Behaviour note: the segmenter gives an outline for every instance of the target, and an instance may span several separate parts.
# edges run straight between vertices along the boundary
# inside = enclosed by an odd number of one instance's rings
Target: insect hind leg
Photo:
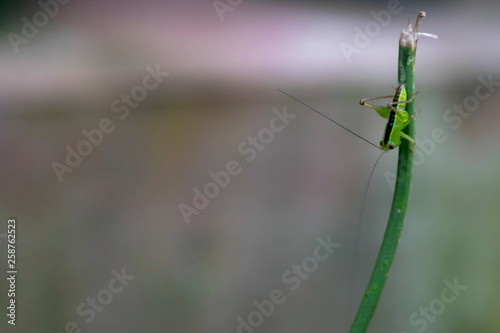
[[[387,104],[387,108],[388,108],[394,111],[400,115],[404,112],[401,110],[399,110],[394,106],[397,106],[399,104],[407,104],[413,102],[413,101],[415,97],[418,93],[418,91],[413,94],[413,96],[409,99],[404,101],[400,101],[392,102]],[[403,111],[405,112],[407,111]]]

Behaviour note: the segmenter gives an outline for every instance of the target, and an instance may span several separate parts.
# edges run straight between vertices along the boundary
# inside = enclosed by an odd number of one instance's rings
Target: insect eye
[[[381,140],[379,144],[380,144],[381,147],[383,147],[383,140]]]
[[[395,148],[395,144],[391,143],[389,146],[390,149],[394,149]]]

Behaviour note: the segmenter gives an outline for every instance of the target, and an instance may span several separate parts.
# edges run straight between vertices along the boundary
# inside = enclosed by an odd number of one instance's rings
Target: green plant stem
[[[389,218],[381,248],[370,280],[363,299],[349,333],[362,333],[366,332],[375,311],[388,276],[401,236],[408,203],[413,171],[414,156],[410,148],[409,140],[402,140],[399,150],[398,166],[393,200]],[[405,84],[409,98],[415,94],[415,62],[417,39],[417,33],[421,18],[425,17],[425,12],[421,12],[417,18],[417,22],[414,29],[408,24],[407,29],[403,29],[399,44],[398,79],[399,84]],[[413,120],[403,131],[411,137],[415,139],[415,126]],[[410,116],[414,114],[415,108],[415,102],[406,104],[406,109]]]

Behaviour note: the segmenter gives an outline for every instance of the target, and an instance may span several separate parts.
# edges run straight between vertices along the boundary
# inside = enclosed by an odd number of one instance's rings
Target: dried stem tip
[[[407,27],[403,29],[400,38],[400,47],[408,47],[412,49],[412,50],[416,49],[418,38],[418,36],[424,36],[433,38],[437,39],[438,37],[437,35],[428,33],[423,33],[418,31],[422,20],[426,15],[426,11],[421,11],[418,15],[416,21],[414,29],[411,23],[411,17]]]

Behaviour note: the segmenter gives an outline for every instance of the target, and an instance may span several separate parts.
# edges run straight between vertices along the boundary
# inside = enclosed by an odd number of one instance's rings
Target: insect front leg
[[[406,134],[402,132],[400,134],[402,138],[404,138],[410,142],[411,143],[410,148],[413,154],[415,154],[414,145],[415,147],[416,143],[411,137]]]

